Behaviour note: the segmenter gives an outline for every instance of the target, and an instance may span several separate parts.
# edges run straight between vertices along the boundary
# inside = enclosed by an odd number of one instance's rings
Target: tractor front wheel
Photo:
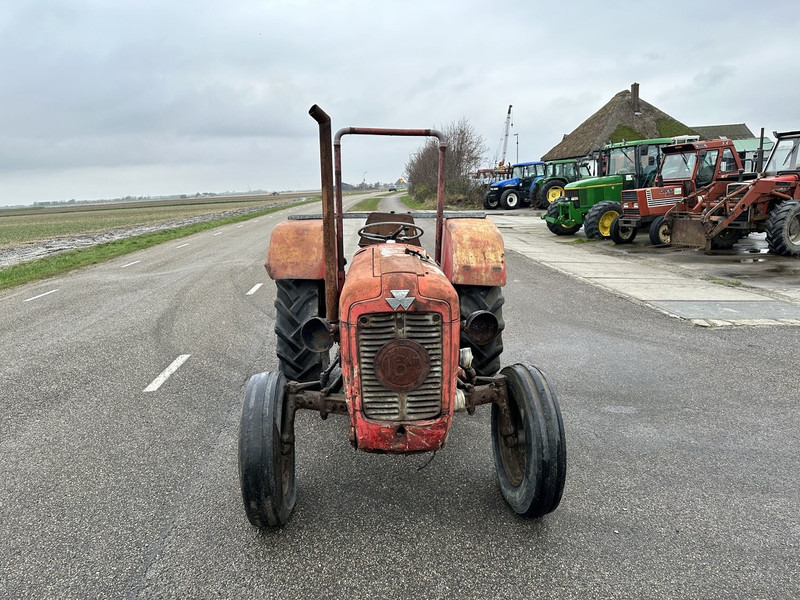
[[[711,239],[711,249],[718,250],[724,250],[731,249],[742,236],[739,230],[727,228]]]
[[[521,202],[520,193],[517,189],[508,189],[503,192],[500,198],[500,204],[502,208],[507,210],[519,208]]]
[[[563,182],[558,180],[554,180],[546,183],[538,192],[538,206],[545,209],[558,200],[559,198],[564,196],[565,191]]]
[[[651,244],[658,246],[661,245],[669,245],[671,240],[671,228],[669,224],[664,222],[666,221],[663,215],[657,217],[651,224],[649,230],[649,237]]]
[[[622,214],[622,208],[620,202],[608,201],[603,201],[592,207],[586,215],[584,223],[584,228],[587,238],[608,238],[610,234],[611,225],[614,220]]]
[[[524,364],[516,364],[504,368],[500,373],[505,377],[507,389],[507,417],[502,416],[503,408],[497,404],[492,404],[491,427],[494,462],[502,495],[517,514],[530,517],[540,517],[555,510],[561,499],[565,483],[566,471],[566,442],[563,422],[555,392],[546,376],[538,368]]]
[[[638,232],[637,228],[632,226],[621,226],[619,223],[619,216],[612,221],[610,229],[610,237],[615,244],[625,244],[633,242]]]
[[[553,233],[560,236],[573,235],[581,228],[581,224],[569,226],[562,225],[558,223],[554,223],[550,221],[546,221],[548,229]],[[558,219],[559,215],[558,202],[554,202],[547,207],[546,216],[551,218]]]
[[[303,344],[300,333],[301,326],[311,318],[325,315],[324,282],[316,280],[285,279],[276,281],[277,289],[277,296],[274,304],[276,309],[275,332],[277,337],[276,352],[279,362],[279,369],[290,381],[307,382],[319,380],[321,372],[328,367],[329,361],[328,353],[316,353],[311,351]]]
[[[489,210],[493,210],[498,208],[500,203],[498,194],[494,194],[487,192],[484,196],[483,200],[483,204],[484,208]]]
[[[238,454],[238,464],[241,492],[246,515],[251,524],[259,528],[276,527],[283,525],[287,522],[294,507],[296,498],[293,416],[286,407],[285,396],[286,381],[282,373],[270,372],[253,375],[247,382],[241,418]]]
[[[782,203],[772,210],[769,215],[766,227],[766,239],[770,251],[776,254],[787,256],[800,255],[800,202],[791,201]]]

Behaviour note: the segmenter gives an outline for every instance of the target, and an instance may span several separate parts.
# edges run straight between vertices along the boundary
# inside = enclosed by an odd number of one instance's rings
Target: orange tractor
[[[666,215],[663,223],[668,228],[672,245],[694,247],[708,250],[730,248],[741,238],[753,232],[765,232],[769,252],[781,255],[800,256],[800,131],[773,134],[778,138],[761,174],[742,174],[734,180],[721,178],[689,195]]]
[[[648,227],[650,242],[655,245],[670,244],[669,230],[663,224],[665,215],[688,195],[718,178],[736,176],[742,168],[742,163],[732,141],[719,139],[706,141],[689,140],[662,147],[663,156],[655,177],[655,186],[630,190],[623,190],[621,196],[622,214],[611,223],[610,237],[617,244],[632,243],[639,229]]]
[[[496,226],[481,213],[444,214],[444,174],[446,143],[437,130],[350,128],[338,130],[333,143],[335,186],[333,181],[330,118],[316,104],[309,112],[319,124],[323,215],[294,217],[274,227],[265,267],[277,286],[275,333],[278,371],[255,374],[247,382],[240,426],[239,477],[245,512],[251,524],[261,528],[285,525],[295,505],[295,414],[300,409],[347,416],[350,442],[355,448],[369,452],[400,454],[434,452],[444,447],[456,412],[473,413],[481,405],[491,404],[491,434],[495,468],[502,495],[516,513],[537,518],[554,510],[561,500],[566,474],[566,449],[563,422],[553,385],[540,369],[522,362],[500,369],[503,327],[502,306],[506,271],[503,239]],[[349,135],[432,136],[440,140],[434,255],[419,245],[423,230],[411,214],[371,213],[359,233],[359,245],[345,273],[341,170],[341,139]]]

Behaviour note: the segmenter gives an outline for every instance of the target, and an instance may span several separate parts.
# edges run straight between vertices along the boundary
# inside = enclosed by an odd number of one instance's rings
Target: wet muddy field
[[[68,251],[154,232],[169,229],[255,212],[265,208],[257,207],[248,209],[233,210],[224,212],[183,218],[155,224],[116,228],[106,231],[68,236],[61,236],[56,238],[12,246],[0,247],[0,268],[5,268],[20,263]]]

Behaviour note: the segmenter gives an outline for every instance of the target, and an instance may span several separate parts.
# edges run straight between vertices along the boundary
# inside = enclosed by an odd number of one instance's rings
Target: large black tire
[[[632,243],[637,235],[638,229],[632,226],[620,226],[619,221],[620,217],[617,217],[612,221],[610,229],[610,237],[615,244],[625,244]]]
[[[649,237],[651,244],[658,246],[663,245],[669,245],[671,241],[671,226],[667,223],[665,223],[665,219],[663,215],[657,217],[651,224],[649,230]]]
[[[766,239],[770,252],[786,256],[795,256],[800,254],[800,202],[794,201],[784,202],[773,208],[768,217],[766,228]]]
[[[462,347],[470,347],[474,356],[472,365],[478,375],[487,376],[494,375],[500,368],[500,356],[503,350],[502,333],[505,326],[502,313],[502,308],[504,301],[501,287],[495,286],[455,286],[460,300],[460,316],[462,321],[475,311],[482,310],[491,311],[498,321],[498,335],[486,345],[480,345],[472,341],[462,330],[460,343]]]
[[[733,247],[742,236],[739,230],[727,228],[717,235],[711,240],[711,249],[718,250],[725,250],[733,248]]]
[[[500,203],[498,194],[490,194],[488,191],[483,198],[483,204],[484,208],[489,210],[493,210],[498,208]]]
[[[538,206],[545,209],[548,207],[559,198],[564,196],[565,191],[564,188],[565,183],[561,180],[550,180],[541,187],[538,192]]]
[[[279,370],[290,380],[301,382],[318,381],[321,372],[329,365],[328,353],[315,353],[307,349],[303,343],[300,334],[301,326],[310,318],[325,315],[324,282],[316,280],[276,280],[277,296],[274,304],[276,311],[275,332],[277,336],[276,351],[279,362]]]
[[[622,214],[622,208],[620,202],[608,201],[604,201],[597,204],[590,209],[586,215],[584,221],[584,228],[587,238],[595,239],[600,238],[608,238],[610,235],[611,222]]]
[[[508,409],[513,432],[509,438],[503,437],[501,430],[501,408],[496,404],[492,405],[491,428],[494,462],[502,495],[517,514],[532,517],[540,517],[555,510],[561,499],[565,483],[566,471],[566,441],[563,422],[555,392],[545,374],[532,365],[516,364],[504,368],[501,373],[506,379],[508,394]]]
[[[581,228],[581,223],[573,226],[566,226],[548,221],[546,221],[548,229],[553,233],[560,236],[573,235]],[[558,218],[559,215],[558,210],[558,202],[553,202],[547,207],[546,216],[553,218]]]
[[[285,405],[285,391],[286,381],[282,373],[270,372],[253,375],[247,383],[240,425],[238,456],[239,479],[245,512],[250,523],[259,528],[283,526],[288,520],[296,502],[295,456],[293,432],[289,431],[292,415],[288,414]],[[285,432],[287,441],[283,443],[282,436]]]
[[[506,189],[501,195],[500,200],[500,204],[503,209],[512,210],[518,208],[521,203],[521,191],[514,189]]]

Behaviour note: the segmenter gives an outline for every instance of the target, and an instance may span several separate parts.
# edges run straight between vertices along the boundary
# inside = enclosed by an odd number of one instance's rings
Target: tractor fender
[[[319,219],[302,219],[300,220],[287,220],[275,226],[271,235],[265,266],[269,275],[273,280],[282,279],[325,279],[325,269],[323,245],[323,221]]]
[[[441,261],[443,271],[453,285],[504,286],[506,282],[506,268],[503,237],[492,220],[484,218],[455,218],[445,220],[443,231]]]

